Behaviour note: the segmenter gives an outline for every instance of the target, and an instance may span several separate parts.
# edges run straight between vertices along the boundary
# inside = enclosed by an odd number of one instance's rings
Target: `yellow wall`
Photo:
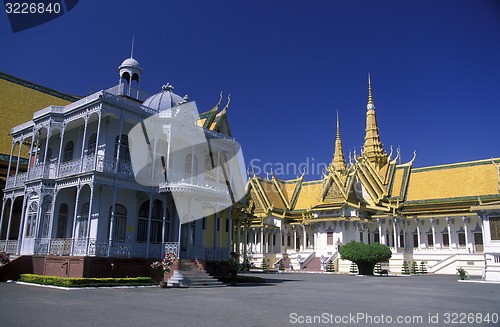
[[[0,113],[1,117],[0,122],[0,153],[5,154],[10,154],[12,138],[8,135],[13,127],[29,121],[33,118],[33,113],[50,105],[68,105],[70,102],[48,94],[2,79],[0,79]],[[27,147],[23,147],[23,152],[25,158],[27,154]]]

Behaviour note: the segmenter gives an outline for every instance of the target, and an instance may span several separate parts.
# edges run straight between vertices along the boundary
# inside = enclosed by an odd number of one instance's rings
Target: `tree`
[[[335,269],[333,260],[329,260],[327,264],[326,271],[329,272],[335,272]]]
[[[351,264],[350,268],[349,273],[356,274],[358,274],[358,270],[357,265],[353,262],[351,262]]]
[[[401,273],[405,275],[409,275],[410,273],[409,266],[407,261],[403,261]]]
[[[378,243],[366,244],[362,242],[351,241],[340,248],[339,252],[343,260],[349,260],[356,263],[360,275],[373,275],[373,270],[377,262],[385,261],[391,258],[392,254],[390,248],[385,245]]]
[[[417,264],[414,260],[412,263],[411,272],[411,274],[417,274],[419,273]]]
[[[262,271],[263,269],[264,271],[269,269],[269,266],[267,262],[266,258],[263,258],[261,264]]]
[[[380,262],[377,262],[374,268],[374,274],[378,274],[377,275],[381,273],[382,269],[381,264]]]
[[[425,274],[427,273],[427,269],[423,260],[420,264],[420,272],[421,274]]]

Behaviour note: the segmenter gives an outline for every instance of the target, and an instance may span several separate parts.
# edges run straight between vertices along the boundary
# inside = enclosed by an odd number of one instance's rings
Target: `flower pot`
[[[159,283],[159,287],[162,288],[167,288],[167,282],[165,281],[160,281]]]

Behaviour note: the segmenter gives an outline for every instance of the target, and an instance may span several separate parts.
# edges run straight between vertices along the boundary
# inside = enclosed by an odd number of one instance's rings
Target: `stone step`
[[[193,261],[189,261],[181,260],[179,266],[179,270],[174,270],[174,273],[167,283],[167,286],[174,287],[189,287],[193,288],[210,287],[225,287],[226,285],[209,275],[206,271],[202,269]]]

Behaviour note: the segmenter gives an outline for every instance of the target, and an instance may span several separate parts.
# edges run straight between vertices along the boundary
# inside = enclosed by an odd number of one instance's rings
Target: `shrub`
[[[339,252],[342,259],[353,261],[358,267],[359,274],[364,275],[373,275],[373,270],[376,263],[390,259],[392,255],[390,248],[383,244],[377,243],[366,244],[362,242],[357,242],[353,240],[340,248]]]
[[[122,286],[130,286],[151,285],[156,283],[152,278],[148,277],[122,278],[65,278],[53,276],[47,276],[31,274],[21,274],[19,281],[29,283],[44,285],[49,285],[65,287],[99,287]]]
[[[377,275],[381,273],[382,269],[381,267],[381,263],[379,262],[377,262],[375,266],[373,271],[375,275],[376,273]]]
[[[263,258],[261,264],[261,268],[264,270],[268,270],[269,268],[266,258]]]
[[[409,266],[407,261],[403,261],[403,263],[401,273],[405,275],[409,275],[410,273]]]
[[[424,262],[422,261],[420,264],[420,273],[423,274],[427,274],[427,269]]]
[[[412,263],[411,272],[411,274],[417,274],[419,273],[417,264],[414,260]]]
[[[334,264],[333,260],[329,260],[327,264],[326,271],[329,272],[335,272]]]

